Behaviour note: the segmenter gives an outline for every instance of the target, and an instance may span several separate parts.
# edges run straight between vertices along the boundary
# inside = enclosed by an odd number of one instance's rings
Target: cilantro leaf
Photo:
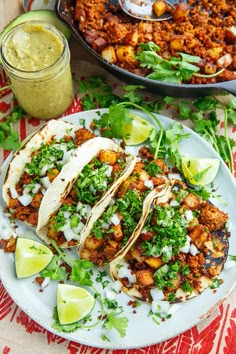
[[[126,317],[118,317],[117,313],[113,311],[107,315],[107,318],[104,324],[105,328],[109,330],[110,330],[113,328],[119,333],[121,337],[125,337],[127,328],[128,326],[128,318]]]
[[[59,257],[55,255],[54,255],[51,261],[47,267],[40,272],[40,277],[44,278],[49,277],[50,277],[50,279],[59,281],[66,280],[67,278],[67,272],[65,267],[61,265],[61,261]]]
[[[80,283],[82,285],[91,286],[93,283],[92,276],[91,272],[88,271],[89,268],[90,270],[93,266],[93,263],[87,260],[84,260],[79,259],[75,260],[72,266],[72,270],[71,272],[70,279],[71,281]]]

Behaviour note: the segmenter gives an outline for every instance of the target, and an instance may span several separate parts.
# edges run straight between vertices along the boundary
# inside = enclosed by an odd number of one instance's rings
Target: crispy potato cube
[[[140,285],[145,286],[149,286],[154,284],[154,281],[152,271],[147,269],[148,270],[138,270],[136,273],[137,281]]]
[[[157,17],[161,17],[167,10],[167,7],[166,2],[165,2],[161,0],[157,0],[157,1],[153,3],[153,10],[155,14]]]
[[[150,256],[149,258],[148,256],[145,260],[145,264],[146,262],[152,269],[156,269],[160,267],[162,264],[163,266],[163,262],[161,258],[157,258]]]
[[[101,163],[107,163],[112,166],[117,162],[118,156],[116,152],[112,150],[102,150],[100,151],[98,159],[99,159]]]
[[[140,249],[134,248],[134,249],[130,251],[130,257],[131,255],[130,259],[135,259],[139,262],[143,262],[145,258],[142,254]]]
[[[89,250],[95,250],[99,248],[103,245],[103,239],[99,239],[94,236],[90,237],[87,237],[86,241],[85,239],[84,247],[88,249]]]
[[[214,64],[208,63],[204,66],[204,70],[205,74],[210,75],[210,74],[214,74],[216,71],[216,66]]]
[[[199,209],[200,203],[200,198],[194,194],[193,193],[189,193],[184,199],[183,201],[183,205],[186,206],[187,209],[196,210],[194,209]]]
[[[170,49],[176,51],[180,51],[184,49],[184,40],[182,36],[173,36],[173,39],[170,40]]]
[[[91,256],[91,253],[88,249],[84,248],[83,248],[80,254],[81,259],[88,259],[89,260]]]
[[[53,169],[51,169],[47,171],[47,175],[49,179],[50,183],[51,182],[56,178],[59,173],[59,170],[55,168]]]
[[[229,53],[228,53],[224,55],[217,60],[217,62],[218,66],[223,67],[224,67],[224,68],[229,66],[233,62],[233,58],[231,54]]]
[[[200,249],[204,247],[205,243],[208,239],[209,238],[209,234],[208,229],[204,226],[200,224],[194,227],[189,234],[193,242],[196,246],[196,247]]]
[[[173,18],[175,22],[179,22],[183,21],[188,17],[190,6],[185,3],[180,3],[175,6],[175,9],[173,13]]]
[[[113,233],[113,237],[115,241],[120,242],[123,238],[123,234],[121,225],[120,223],[117,225],[112,224],[111,227],[114,231]]]
[[[116,54],[119,62],[123,62],[128,63],[128,64],[136,61],[135,58],[135,54],[134,47],[133,47],[130,45],[124,45],[126,46],[121,46],[116,50]]]
[[[126,35],[125,41],[127,45],[131,45],[131,46],[135,47],[138,43],[139,36],[138,31],[134,31],[129,33]]]
[[[102,50],[101,55],[101,56],[109,62],[113,64],[114,64],[118,61],[117,60],[116,52],[113,46],[110,45],[108,46]]]
[[[207,52],[207,56],[208,56],[213,59],[217,59],[219,58],[221,53],[223,49],[222,47],[216,47],[214,48],[208,49]]]

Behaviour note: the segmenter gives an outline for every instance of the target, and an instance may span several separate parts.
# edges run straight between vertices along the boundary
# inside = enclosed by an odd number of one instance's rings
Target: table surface
[[[131,354],[146,353],[161,353],[186,354],[190,353],[213,354],[236,354],[236,288],[230,295],[211,315],[209,318],[205,319],[197,326],[184,333],[179,336],[165,342],[148,348],[128,350],[107,350],[91,348],[81,344],[68,341],[47,331],[38,325],[25,314],[12,300],[0,281],[0,353],[20,354],[37,353],[68,353],[72,354],[81,353],[98,353],[103,354],[114,353],[127,353]],[[23,11],[21,0],[0,0],[0,31],[13,19]],[[79,44],[74,42],[71,46],[72,56],[74,61],[82,59],[86,61],[86,66],[88,73],[95,76],[97,68],[93,66],[94,61]],[[20,125],[21,136],[28,134],[36,126],[41,123],[31,119],[23,123],[24,129]],[[0,165],[6,156],[0,147]],[[75,104],[70,113],[79,109]]]

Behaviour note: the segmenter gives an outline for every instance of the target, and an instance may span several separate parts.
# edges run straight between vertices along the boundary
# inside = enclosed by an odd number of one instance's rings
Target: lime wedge
[[[16,273],[18,278],[28,277],[38,273],[46,267],[50,262],[53,256],[52,251],[48,247],[41,243],[27,238],[18,238],[17,240],[15,254],[15,265]]]
[[[208,184],[212,182],[215,178],[218,172],[220,164],[220,162],[218,159],[206,158],[204,158],[182,157],[182,170],[185,177],[191,184],[199,186],[203,186]]]
[[[95,303],[95,299],[90,292],[83,288],[67,284],[58,284],[57,297],[57,307],[58,315],[60,323],[64,325],[73,323],[79,321],[90,313],[94,307]]]
[[[146,140],[147,140],[150,135],[151,132],[154,127],[151,123],[144,119],[138,116],[131,113],[130,115],[132,119],[132,122],[129,126],[128,124],[125,131],[126,135],[124,138],[124,142],[128,145],[137,145],[142,143]]]

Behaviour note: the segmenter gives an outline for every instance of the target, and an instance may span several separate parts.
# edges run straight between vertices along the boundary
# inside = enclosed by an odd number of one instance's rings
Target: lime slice
[[[50,262],[53,256],[52,251],[48,247],[41,243],[27,238],[18,238],[17,240],[15,254],[15,266],[17,277],[20,278],[31,276],[38,273],[46,267]]]
[[[131,118],[133,119],[131,124],[127,126],[125,131],[126,133],[126,137],[124,138],[124,142],[128,145],[137,145],[142,143],[146,140],[147,140],[150,135],[151,132],[154,127],[151,123],[144,119],[136,115],[132,114],[130,114]]]
[[[95,299],[90,292],[83,288],[67,284],[58,284],[57,297],[57,308],[60,324],[64,325],[73,323],[79,321],[90,313],[94,307],[95,303]]]
[[[182,157],[182,169],[183,173],[186,178],[191,184],[199,186],[203,186],[208,184],[212,182],[215,178],[218,172],[219,168],[220,162],[218,159],[206,158],[198,158],[186,157]]]

